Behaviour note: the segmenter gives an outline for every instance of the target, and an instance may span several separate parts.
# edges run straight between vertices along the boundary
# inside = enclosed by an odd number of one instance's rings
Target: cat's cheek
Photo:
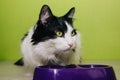
[[[65,39],[63,38],[58,38],[53,40],[54,46],[56,51],[63,51],[69,48],[69,46]]]
[[[66,41],[64,40],[66,39],[64,39],[60,38],[56,39],[55,43],[56,42],[55,46],[56,50],[57,50],[60,51],[58,50],[63,51],[69,48],[69,47]]]
[[[61,44],[60,43],[56,44],[55,48],[56,46],[56,50],[57,50],[60,51],[58,50],[63,51],[69,48],[69,46],[62,43]]]

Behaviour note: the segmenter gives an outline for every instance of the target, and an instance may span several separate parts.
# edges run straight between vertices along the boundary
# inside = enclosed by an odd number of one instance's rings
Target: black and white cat
[[[75,8],[74,7],[70,9],[66,15],[59,17],[54,16],[51,11],[48,5],[44,5],[41,10],[38,21],[37,22],[34,27],[32,27],[29,31],[24,37],[22,40],[21,48],[23,56],[23,61],[25,66],[30,69],[34,69],[36,66],[49,65],[60,65],[75,64],[79,64],[80,62],[80,39],[79,34],[73,26],[73,17],[75,10]]]

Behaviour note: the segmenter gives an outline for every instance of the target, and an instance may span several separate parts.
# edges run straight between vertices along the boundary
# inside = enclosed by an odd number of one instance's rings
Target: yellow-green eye
[[[76,35],[76,31],[74,29],[71,33],[71,35],[72,37]]]
[[[64,34],[60,31],[57,31],[56,34],[59,38],[60,37]]]

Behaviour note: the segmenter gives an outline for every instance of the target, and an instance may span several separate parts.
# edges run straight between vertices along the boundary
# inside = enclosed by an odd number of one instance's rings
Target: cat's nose
[[[68,44],[70,48],[74,45],[71,43]]]

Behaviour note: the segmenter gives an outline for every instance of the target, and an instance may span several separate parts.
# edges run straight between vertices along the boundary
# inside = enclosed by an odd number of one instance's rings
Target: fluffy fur
[[[48,65],[60,65],[75,64],[79,64],[80,62],[80,36],[79,34],[73,26],[72,20],[73,22],[73,17],[75,10],[75,8],[71,8],[66,15],[59,17],[54,16],[51,11],[49,7],[46,5],[44,5],[41,10],[38,21],[37,22],[35,26],[31,28],[22,40],[21,48],[23,56],[23,60],[24,64],[27,68],[28,69],[33,69],[37,66]]]

